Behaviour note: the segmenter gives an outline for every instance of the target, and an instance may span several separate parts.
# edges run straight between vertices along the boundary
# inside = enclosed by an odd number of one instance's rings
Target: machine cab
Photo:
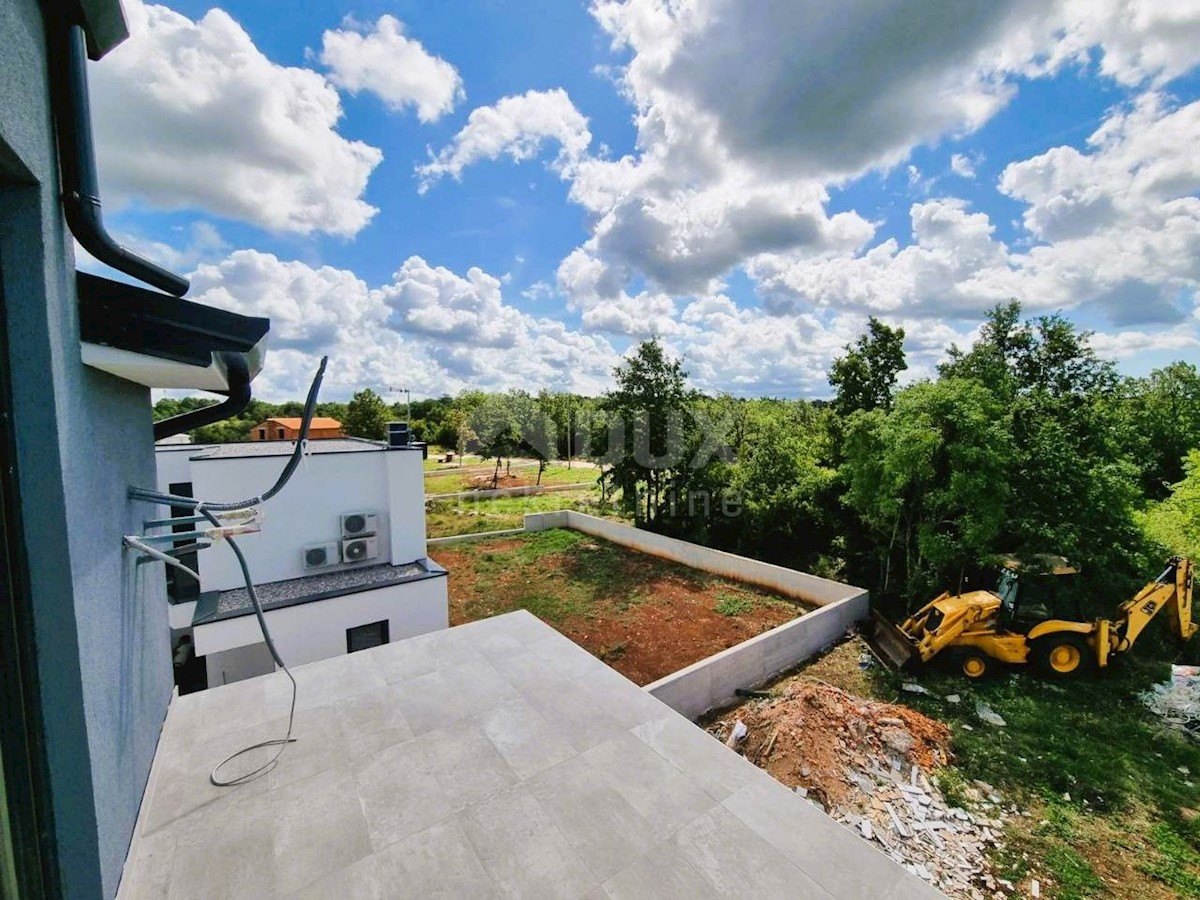
[[[1005,628],[1013,632],[1024,634],[1041,622],[1054,619],[1073,621],[1084,621],[1080,594],[1076,584],[1079,570],[1060,556],[1038,555],[1027,560],[1007,559],[1002,567],[994,593],[1001,599],[1000,618]]]

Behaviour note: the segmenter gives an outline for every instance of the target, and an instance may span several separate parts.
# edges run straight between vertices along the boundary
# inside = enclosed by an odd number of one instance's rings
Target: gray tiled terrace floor
[[[755,897],[930,898],[942,896],[740,757],[528,613],[519,612],[296,668],[300,688],[295,742],[271,775],[240,787],[221,789],[208,785],[210,767],[234,749],[283,733],[290,686],[281,672],[177,699],[170,708],[119,895],[124,898],[246,897],[253,898],[649,898]]]

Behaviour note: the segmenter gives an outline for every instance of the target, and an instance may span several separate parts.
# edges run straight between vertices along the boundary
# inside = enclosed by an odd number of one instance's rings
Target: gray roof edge
[[[362,585],[353,585],[299,595],[281,600],[267,601],[262,604],[264,615],[274,611],[314,602],[383,589],[430,579],[448,577],[448,571],[438,565],[436,570],[428,567],[422,559],[425,572],[402,577],[391,581]],[[212,590],[201,593],[194,611],[192,623],[193,627],[256,614],[252,606],[221,612],[216,611],[220,596],[226,591]],[[285,579],[289,581],[299,579]]]
[[[99,60],[130,36],[120,0],[40,0],[46,22],[64,22],[81,24],[85,33],[89,58],[95,61]]]
[[[128,26],[119,0],[76,0],[82,15],[84,27],[87,34],[89,56],[94,60],[98,60],[129,37]]]

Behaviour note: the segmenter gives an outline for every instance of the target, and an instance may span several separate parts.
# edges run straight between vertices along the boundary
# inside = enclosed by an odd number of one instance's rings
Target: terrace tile
[[[295,736],[274,772],[237,788],[216,788],[207,781],[212,766],[238,747],[283,734],[291,685],[282,672],[174,699],[169,711],[119,892],[119,897],[388,898],[393,897],[650,898],[730,896],[919,898],[941,895],[670,709],[523,611],[296,668],[300,690]],[[257,766],[267,756],[258,752],[228,768],[230,775]]]

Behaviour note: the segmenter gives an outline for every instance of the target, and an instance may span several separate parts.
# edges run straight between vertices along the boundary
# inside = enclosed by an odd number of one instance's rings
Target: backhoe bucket
[[[912,640],[899,628],[877,612],[872,613],[873,624],[871,640],[872,647],[884,662],[898,669],[904,668],[914,656],[915,650]]]

